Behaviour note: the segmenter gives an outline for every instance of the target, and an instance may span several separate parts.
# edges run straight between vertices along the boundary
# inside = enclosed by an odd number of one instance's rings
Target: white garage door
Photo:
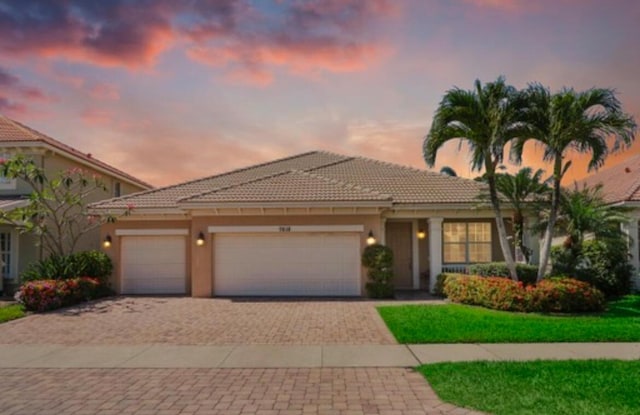
[[[241,296],[360,296],[360,239],[358,234],[325,234],[315,233],[267,234],[214,234],[214,288],[216,295]]]
[[[186,238],[182,236],[124,236],[122,240],[122,294],[184,294],[186,290]]]

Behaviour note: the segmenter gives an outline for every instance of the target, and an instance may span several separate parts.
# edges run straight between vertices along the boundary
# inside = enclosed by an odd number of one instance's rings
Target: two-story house
[[[94,194],[88,203],[150,189],[150,185],[93,157],[91,154],[82,152],[0,114],[0,157],[6,159],[18,154],[22,154],[33,159],[45,172],[48,177],[54,177],[60,172],[68,169],[79,168],[101,176],[107,187],[107,191]],[[0,255],[1,265],[0,291],[5,285],[8,292],[17,284],[19,275],[30,263],[43,257],[42,249],[36,237],[26,234],[19,234],[14,227],[0,224]],[[10,180],[0,177],[0,209],[10,210],[28,203],[29,186],[17,180]],[[99,248],[99,230],[94,233],[88,234],[81,243],[81,250]]]

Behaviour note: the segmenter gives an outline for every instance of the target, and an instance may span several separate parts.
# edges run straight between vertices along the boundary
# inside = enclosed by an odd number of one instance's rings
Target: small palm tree
[[[443,166],[440,170],[440,174],[447,175],[447,176],[456,177],[458,176],[455,170],[452,168],[448,166]]]
[[[526,119],[531,131],[513,142],[512,155],[516,161],[520,161],[525,143],[530,139],[536,140],[544,149],[543,158],[553,164],[551,203],[547,226],[545,230],[538,272],[538,281],[544,277],[550,254],[553,233],[561,202],[561,182],[571,163],[566,158],[571,151],[581,154],[592,154],[588,167],[590,171],[601,167],[609,153],[628,147],[633,142],[637,126],[633,118],[622,111],[621,104],[613,90],[596,88],[581,92],[566,88],[554,94],[550,93],[549,89],[539,84],[531,84],[522,95],[527,102]],[[610,148],[608,142],[613,142]]]
[[[597,239],[605,241],[618,241],[626,237],[621,228],[620,224],[628,222],[627,208],[609,205],[604,201],[601,190],[601,186],[590,188],[585,186],[580,189],[576,184],[573,189],[562,191],[560,210],[556,224],[556,228],[558,232],[567,236],[564,246],[574,252],[580,252],[586,235],[591,234]]]
[[[435,113],[431,128],[423,143],[423,153],[427,165],[431,167],[435,164],[438,149],[451,140],[460,140],[467,143],[471,152],[471,166],[474,171],[484,170],[489,188],[489,198],[496,217],[496,222],[501,248],[512,278],[517,281],[515,264],[507,236],[496,185],[496,170],[504,158],[504,148],[507,142],[523,134],[521,120],[522,103],[519,92],[512,86],[507,85],[503,77],[499,77],[496,81],[484,85],[476,79],[473,91],[454,88],[446,92]]]
[[[523,255],[527,264],[530,261],[531,249],[524,245],[524,219],[526,210],[539,209],[541,204],[546,204],[548,199],[549,189],[548,185],[542,179],[544,171],[539,169],[534,172],[531,168],[526,167],[521,169],[514,175],[507,173],[498,173],[496,176],[496,185],[497,189],[514,211],[513,216],[515,246]]]

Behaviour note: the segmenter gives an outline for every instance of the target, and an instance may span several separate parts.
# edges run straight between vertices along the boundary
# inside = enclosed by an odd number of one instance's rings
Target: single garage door
[[[122,294],[184,294],[186,290],[186,238],[182,236],[123,236],[122,241],[122,252],[121,256],[122,268]]]
[[[214,234],[214,288],[216,295],[232,296],[360,296],[360,239],[358,234],[306,233],[276,234]]]

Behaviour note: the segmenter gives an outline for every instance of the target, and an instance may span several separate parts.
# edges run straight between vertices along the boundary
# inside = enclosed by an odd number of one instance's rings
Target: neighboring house
[[[59,172],[73,168],[82,168],[90,173],[102,176],[108,189],[105,193],[92,195],[92,202],[123,195],[138,191],[150,189],[151,186],[87,154],[79,151],[7,117],[0,115],[0,157],[6,159],[18,154],[22,154],[33,159],[39,167],[43,168],[47,177],[55,177]],[[28,234],[19,235],[13,227],[0,224],[0,252],[2,280],[9,285],[17,284],[19,274],[32,262],[41,259],[43,254],[36,237]],[[28,204],[27,198],[31,188],[19,180],[10,180],[0,177],[0,209],[7,210]],[[100,247],[99,230],[88,235],[81,241],[81,249],[96,249]]]
[[[630,211],[628,214],[630,221],[623,225],[623,229],[629,237],[630,243],[631,264],[636,271],[635,278],[635,284],[636,288],[640,289],[640,247],[639,233],[640,211],[640,155],[636,155],[612,167],[605,169],[590,176],[577,183],[580,186],[586,185],[590,187],[594,187],[598,185],[602,185],[602,191],[605,201],[613,205],[628,207]]]
[[[264,295],[327,296],[361,296],[366,282],[366,271],[361,266],[361,254],[371,237],[392,248],[395,256],[395,287],[403,289],[433,288],[436,276],[445,268],[460,269],[474,262],[502,260],[493,212],[479,205],[477,197],[483,185],[474,181],[359,157],[351,157],[325,152],[310,152],[205,178],[93,204],[94,213],[122,213],[128,204],[135,207],[130,215],[102,227],[102,238],[111,242],[105,250],[115,262],[114,289],[122,294],[189,294],[195,297]]]

